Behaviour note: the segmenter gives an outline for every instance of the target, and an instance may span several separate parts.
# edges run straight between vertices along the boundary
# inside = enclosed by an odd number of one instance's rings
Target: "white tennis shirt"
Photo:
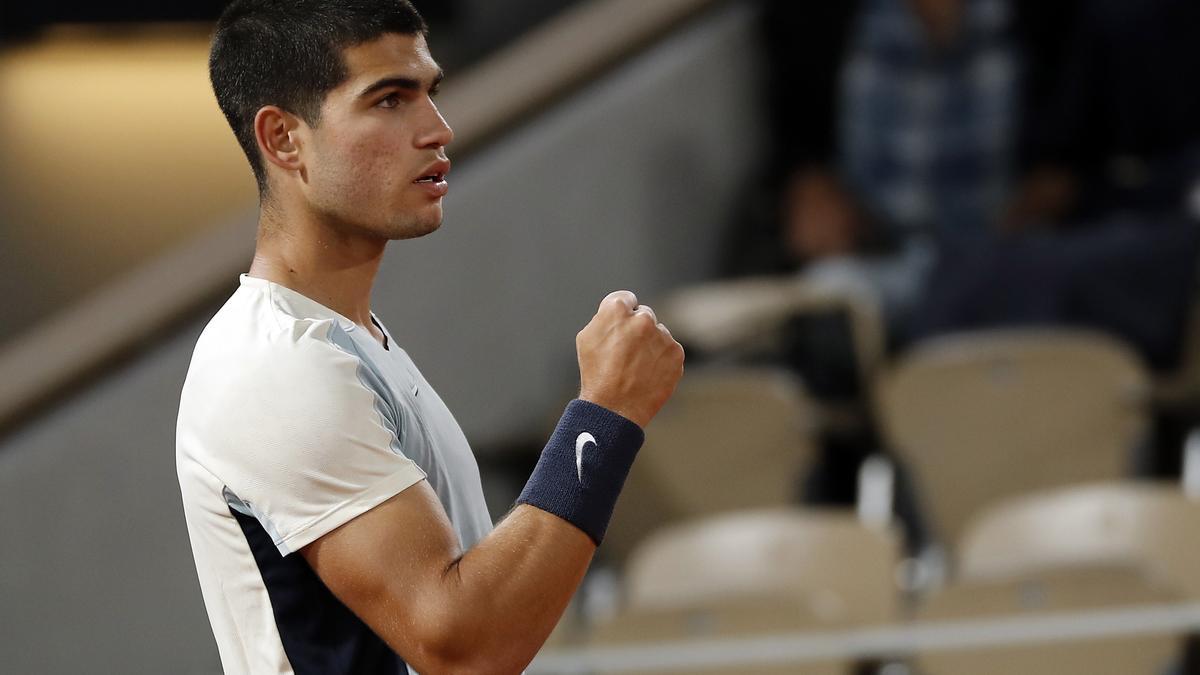
[[[177,467],[186,520],[203,596],[226,674],[319,674],[406,673],[405,663],[329,592],[296,551],[419,481],[427,480],[447,513],[465,551],[486,535],[493,527],[482,493],[477,464],[465,437],[449,410],[379,321],[372,317],[387,339],[387,347],[345,317],[284,286],[242,274],[239,288],[208,324],[198,340],[182,392],[177,430]]]

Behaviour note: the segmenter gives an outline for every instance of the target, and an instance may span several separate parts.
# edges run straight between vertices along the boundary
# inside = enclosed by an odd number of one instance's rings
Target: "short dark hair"
[[[319,125],[321,105],[327,93],[342,83],[348,75],[342,50],[393,33],[411,35],[427,33],[427,24],[408,0],[235,0],[224,10],[216,26],[209,58],[209,75],[219,105],[249,161],[262,195],[267,191],[266,170],[258,149],[253,123],[259,108],[273,104],[300,117],[311,126]]]

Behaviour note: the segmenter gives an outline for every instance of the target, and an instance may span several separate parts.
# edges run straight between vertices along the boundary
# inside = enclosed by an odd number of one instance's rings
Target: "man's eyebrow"
[[[415,91],[419,91],[422,87],[421,81],[415,78],[402,76],[389,76],[378,80],[366,87],[358,94],[358,98],[366,98],[383,89],[392,88]],[[430,85],[430,89],[435,90],[444,78],[444,72],[439,68]]]

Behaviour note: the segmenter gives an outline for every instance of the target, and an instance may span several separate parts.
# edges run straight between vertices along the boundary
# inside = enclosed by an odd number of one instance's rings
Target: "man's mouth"
[[[412,182],[415,184],[420,184],[425,183],[435,185],[443,184],[446,176],[450,169],[450,163],[448,159],[442,158],[438,159],[425,167],[426,173]]]

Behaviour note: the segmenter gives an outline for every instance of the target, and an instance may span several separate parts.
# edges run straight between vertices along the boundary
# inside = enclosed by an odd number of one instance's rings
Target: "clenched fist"
[[[578,334],[576,340],[581,379],[580,398],[612,410],[644,428],[672,395],[683,372],[684,352],[680,344],[673,339],[668,329],[659,322],[649,306],[639,306],[636,296],[631,291],[616,291],[606,296],[592,320]]]

